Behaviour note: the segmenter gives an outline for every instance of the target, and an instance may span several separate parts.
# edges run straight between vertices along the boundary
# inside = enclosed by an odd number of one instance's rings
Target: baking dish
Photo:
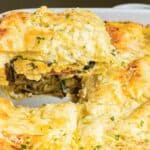
[[[137,22],[143,24],[150,24],[150,19],[149,21],[150,15],[150,11],[148,10],[142,10],[126,9],[122,9],[104,8],[85,8],[83,9],[88,9],[94,12],[99,16],[103,18],[103,20],[108,21],[128,21]],[[40,95],[42,96],[34,96],[34,97],[25,99],[21,101],[16,101],[12,100],[15,105],[21,105],[34,106],[38,106],[46,103],[57,102],[63,102],[68,100],[64,98],[64,99],[55,98],[50,96],[44,96]],[[28,9],[12,10],[13,11],[23,11],[32,12],[36,9],[34,8],[30,8],[32,9]],[[56,12],[62,11],[66,8],[50,8],[53,10],[58,11]],[[1,16],[7,14],[8,12],[4,12],[6,13],[1,14]],[[3,97],[5,97],[4,94]],[[8,11],[10,12],[12,11]],[[30,99],[30,101],[28,100]]]
[[[150,14],[150,10],[148,9],[133,9],[129,8],[131,9],[124,8],[126,9],[121,8],[123,9],[117,9],[118,7],[116,8],[84,8],[82,9],[86,9],[90,10],[94,12],[99,16],[103,18],[103,20],[110,21],[129,21],[136,22],[144,24],[150,24],[150,18],[149,20]],[[26,9],[23,9],[13,10],[6,12],[2,13],[1,16],[6,14],[12,11],[20,11],[33,12],[37,9],[35,8],[30,8]],[[67,8],[49,8],[58,12],[64,11],[63,10]]]

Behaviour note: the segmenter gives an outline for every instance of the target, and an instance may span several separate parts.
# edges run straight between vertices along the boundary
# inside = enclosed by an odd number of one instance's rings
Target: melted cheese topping
[[[132,112],[131,112],[129,116],[124,118],[124,119],[119,121],[118,124],[115,125],[111,131],[108,131],[109,136],[111,137],[109,143],[110,143],[110,145],[109,147],[113,149],[126,149],[124,150],[131,149],[131,150],[134,149],[140,150],[141,149],[148,150],[150,145],[150,140],[149,142],[150,136],[150,101],[148,100],[147,102],[140,106]],[[114,140],[112,137],[115,137]],[[106,147],[108,147],[107,145]]]
[[[40,80],[41,75],[49,72],[54,69],[59,72],[68,68],[68,64],[71,66],[70,71],[73,67],[76,69],[83,68],[79,65],[84,65],[91,60],[98,61],[98,65],[90,72],[85,73],[82,79],[82,84],[83,88],[80,92],[80,103],[76,104],[71,103],[55,104],[51,104],[38,108],[15,107],[8,101],[0,98],[0,149],[4,150],[25,149],[33,150],[37,149],[41,150],[45,149],[52,150],[97,150],[101,149],[106,150],[142,150],[149,150],[150,144],[150,77],[150,59],[149,55],[150,49],[150,27],[141,25],[134,23],[121,23],[107,22],[106,25],[108,33],[111,37],[111,41],[116,49],[112,52],[112,46],[108,35],[105,29],[104,23],[96,16],[92,13],[88,11],[77,9],[70,9],[58,14],[54,12],[49,11],[44,7],[32,14],[23,12],[11,13],[3,18],[0,28],[0,83],[4,85],[7,84],[4,67],[5,63],[10,61],[14,56],[20,55],[28,59],[18,60],[14,62],[15,71],[19,74],[24,74],[29,80]],[[117,61],[111,66],[106,65],[104,58],[110,61],[110,55],[114,55]],[[51,67],[41,61],[52,63],[55,62]],[[35,67],[34,72],[31,68]]]
[[[34,13],[15,12],[7,15],[3,18],[0,27],[0,52],[14,53],[14,55],[23,55],[22,52],[33,52],[32,58],[39,59],[33,54],[38,53],[40,60],[51,62],[55,62],[59,65],[74,64],[72,63],[86,64],[91,60],[100,61],[104,61],[107,55],[107,60],[111,57],[110,52],[113,47],[110,42],[110,39],[106,31],[105,26],[102,20],[97,16],[93,13],[89,11],[80,9],[69,9],[61,13],[57,13],[50,11],[45,7],[42,7]]]
[[[149,100],[141,105],[136,102],[132,100],[132,104],[133,106],[129,109],[127,105],[121,106],[117,104],[108,104],[93,102],[88,102],[80,104],[67,103],[57,104],[48,104],[39,108],[15,107],[10,102],[0,98],[0,142],[2,145],[1,150],[6,149],[10,150],[17,149],[36,149],[43,150],[41,149],[62,150],[77,150],[84,149],[82,150],[101,149],[113,149],[117,150],[122,149],[141,149],[148,150],[150,142],[150,104]]]
[[[76,64],[72,64],[69,68],[67,65],[62,65],[58,66],[57,64],[51,64],[50,62],[50,65],[47,63],[40,61],[29,60],[23,59],[19,59],[15,61],[13,65],[14,65],[14,69],[17,74],[20,74],[25,75],[26,78],[30,80],[32,80],[39,81],[41,78],[43,74],[56,75],[54,74],[61,75],[66,74],[66,75],[70,73],[71,76],[71,73],[82,70],[84,68],[81,66]]]
[[[38,61],[34,62],[30,60],[18,60],[14,62],[14,68],[17,74],[21,74],[25,75],[26,78],[30,80],[35,80],[37,81],[41,79],[41,74],[45,74],[51,71],[50,70],[50,69],[46,63]]]
[[[133,99],[140,103],[145,102],[146,98],[150,98],[150,92],[149,94],[150,88],[150,77],[149,79],[150,73],[150,59],[149,55],[144,57],[136,60],[124,67],[118,67],[110,68],[112,69],[107,72],[107,75],[96,75],[83,77],[83,88],[80,93],[81,97],[81,101],[87,100],[91,102],[102,102],[106,104],[111,103],[113,103],[123,105],[127,102],[127,99]]]
[[[147,46],[145,38],[145,34],[144,32],[145,28],[141,25],[137,23],[128,22],[123,23],[117,22],[106,22],[106,27],[108,32],[111,37],[112,44],[116,47],[117,52],[119,56],[118,60],[119,59],[120,59],[125,62],[130,62],[140,57],[144,56],[144,54],[148,52]],[[147,29],[146,33],[148,31]]]
[[[41,149],[45,148],[46,149],[71,149],[72,144],[73,142],[73,138],[77,123],[77,110],[75,104],[71,103],[55,104],[48,104],[45,106],[40,107],[42,108],[29,108],[19,107],[15,108],[11,103],[3,99],[0,99],[0,142],[4,143],[8,143],[12,149],[15,148],[21,149],[21,145],[26,145],[27,149],[38,149],[36,148]],[[5,145],[3,149],[6,149]],[[29,144],[26,143],[28,140]],[[36,140],[33,139],[35,138]]]

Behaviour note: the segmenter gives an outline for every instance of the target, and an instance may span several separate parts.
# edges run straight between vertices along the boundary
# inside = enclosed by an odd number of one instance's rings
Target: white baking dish
[[[144,24],[150,24],[150,9],[130,9],[132,8],[128,9],[127,8],[121,9],[117,9],[118,7],[114,8],[84,8],[82,9],[87,9],[92,11],[94,12],[104,20],[109,21],[127,21],[138,22]],[[35,8],[31,8],[29,9],[25,9],[11,10],[14,11],[21,11],[34,12],[35,10]],[[67,8],[49,8],[58,12],[62,11]],[[5,12],[0,15],[2,15],[6,14],[12,11],[7,11],[9,12]]]
[[[88,9],[94,12],[104,20],[107,21],[128,21],[137,22],[143,24],[150,24],[150,10],[148,9],[124,9],[106,8],[85,8],[83,9]],[[38,106],[46,103],[59,102],[63,102],[68,100],[64,98],[64,99],[55,98],[50,96],[33,96],[35,97],[25,99],[21,101],[16,101],[12,100],[15,105],[21,105],[34,106]],[[33,7],[32,9],[28,9],[12,10],[15,11],[23,11],[32,12],[36,10]],[[66,8],[50,8],[57,11],[58,12],[62,11]],[[2,13],[0,16],[1,16],[10,12],[12,11],[10,11],[8,12]],[[5,97],[5,96],[1,94],[1,96]]]

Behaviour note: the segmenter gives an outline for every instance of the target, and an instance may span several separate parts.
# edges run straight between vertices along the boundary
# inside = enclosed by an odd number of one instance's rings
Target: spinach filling
[[[7,79],[9,82],[9,86],[10,90],[14,92],[16,94],[23,94],[27,96],[30,95],[36,95],[47,94],[63,98],[64,97],[68,94],[70,94],[73,101],[77,101],[79,92],[82,87],[82,82],[81,84],[82,79],[76,74],[71,73],[66,75],[56,74],[53,75],[48,73],[46,74],[42,74],[42,76],[40,80],[39,81],[31,80],[27,79],[25,75],[23,74],[17,74],[14,68],[14,62],[18,59],[24,59],[20,57],[17,57],[15,58],[5,65],[6,75],[7,75]],[[31,64],[34,70],[37,67],[33,64]],[[48,65],[51,63],[47,63]],[[88,69],[86,66],[86,70]]]

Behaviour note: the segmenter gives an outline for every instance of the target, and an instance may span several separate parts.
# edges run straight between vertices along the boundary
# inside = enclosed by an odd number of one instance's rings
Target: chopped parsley
[[[21,144],[21,150],[26,150],[26,148],[27,148],[25,144]]]
[[[68,19],[70,16],[71,15],[67,14],[64,16]]]
[[[110,119],[111,119],[113,122],[115,118],[114,117],[113,115]]]
[[[123,60],[121,63],[121,66],[124,66],[125,64],[125,62]]]
[[[85,49],[86,47],[84,44],[83,48]]]
[[[28,111],[31,113],[32,113],[35,111],[33,110]]]
[[[147,139],[144,140],[146,143],[150,141]]]
[[[120,136],[118,133],[116,136],[115,134],[115,140],[119,140]]]
[[[144,123],[144,121],[142,119],[140,122],[140,126],[143,127]]]
[[[96,147],[92,150],[100,150],[101,146],[99,145],[95,146]]]
[[[47,105],[45,104],[40,105],[43,107],[44,107]]]
[[[38,36],[36,37],[38,45],[42,40],[45,40],[45,38],[43,37]]]
[[[29,142],[28,140],[26,143],[27,145],[31,143]]]
[[[57,141],[58,139],[59,138],[54,138],[54,141]]]
[[[63,136],[66,136],[66,133],[64,133]]]

